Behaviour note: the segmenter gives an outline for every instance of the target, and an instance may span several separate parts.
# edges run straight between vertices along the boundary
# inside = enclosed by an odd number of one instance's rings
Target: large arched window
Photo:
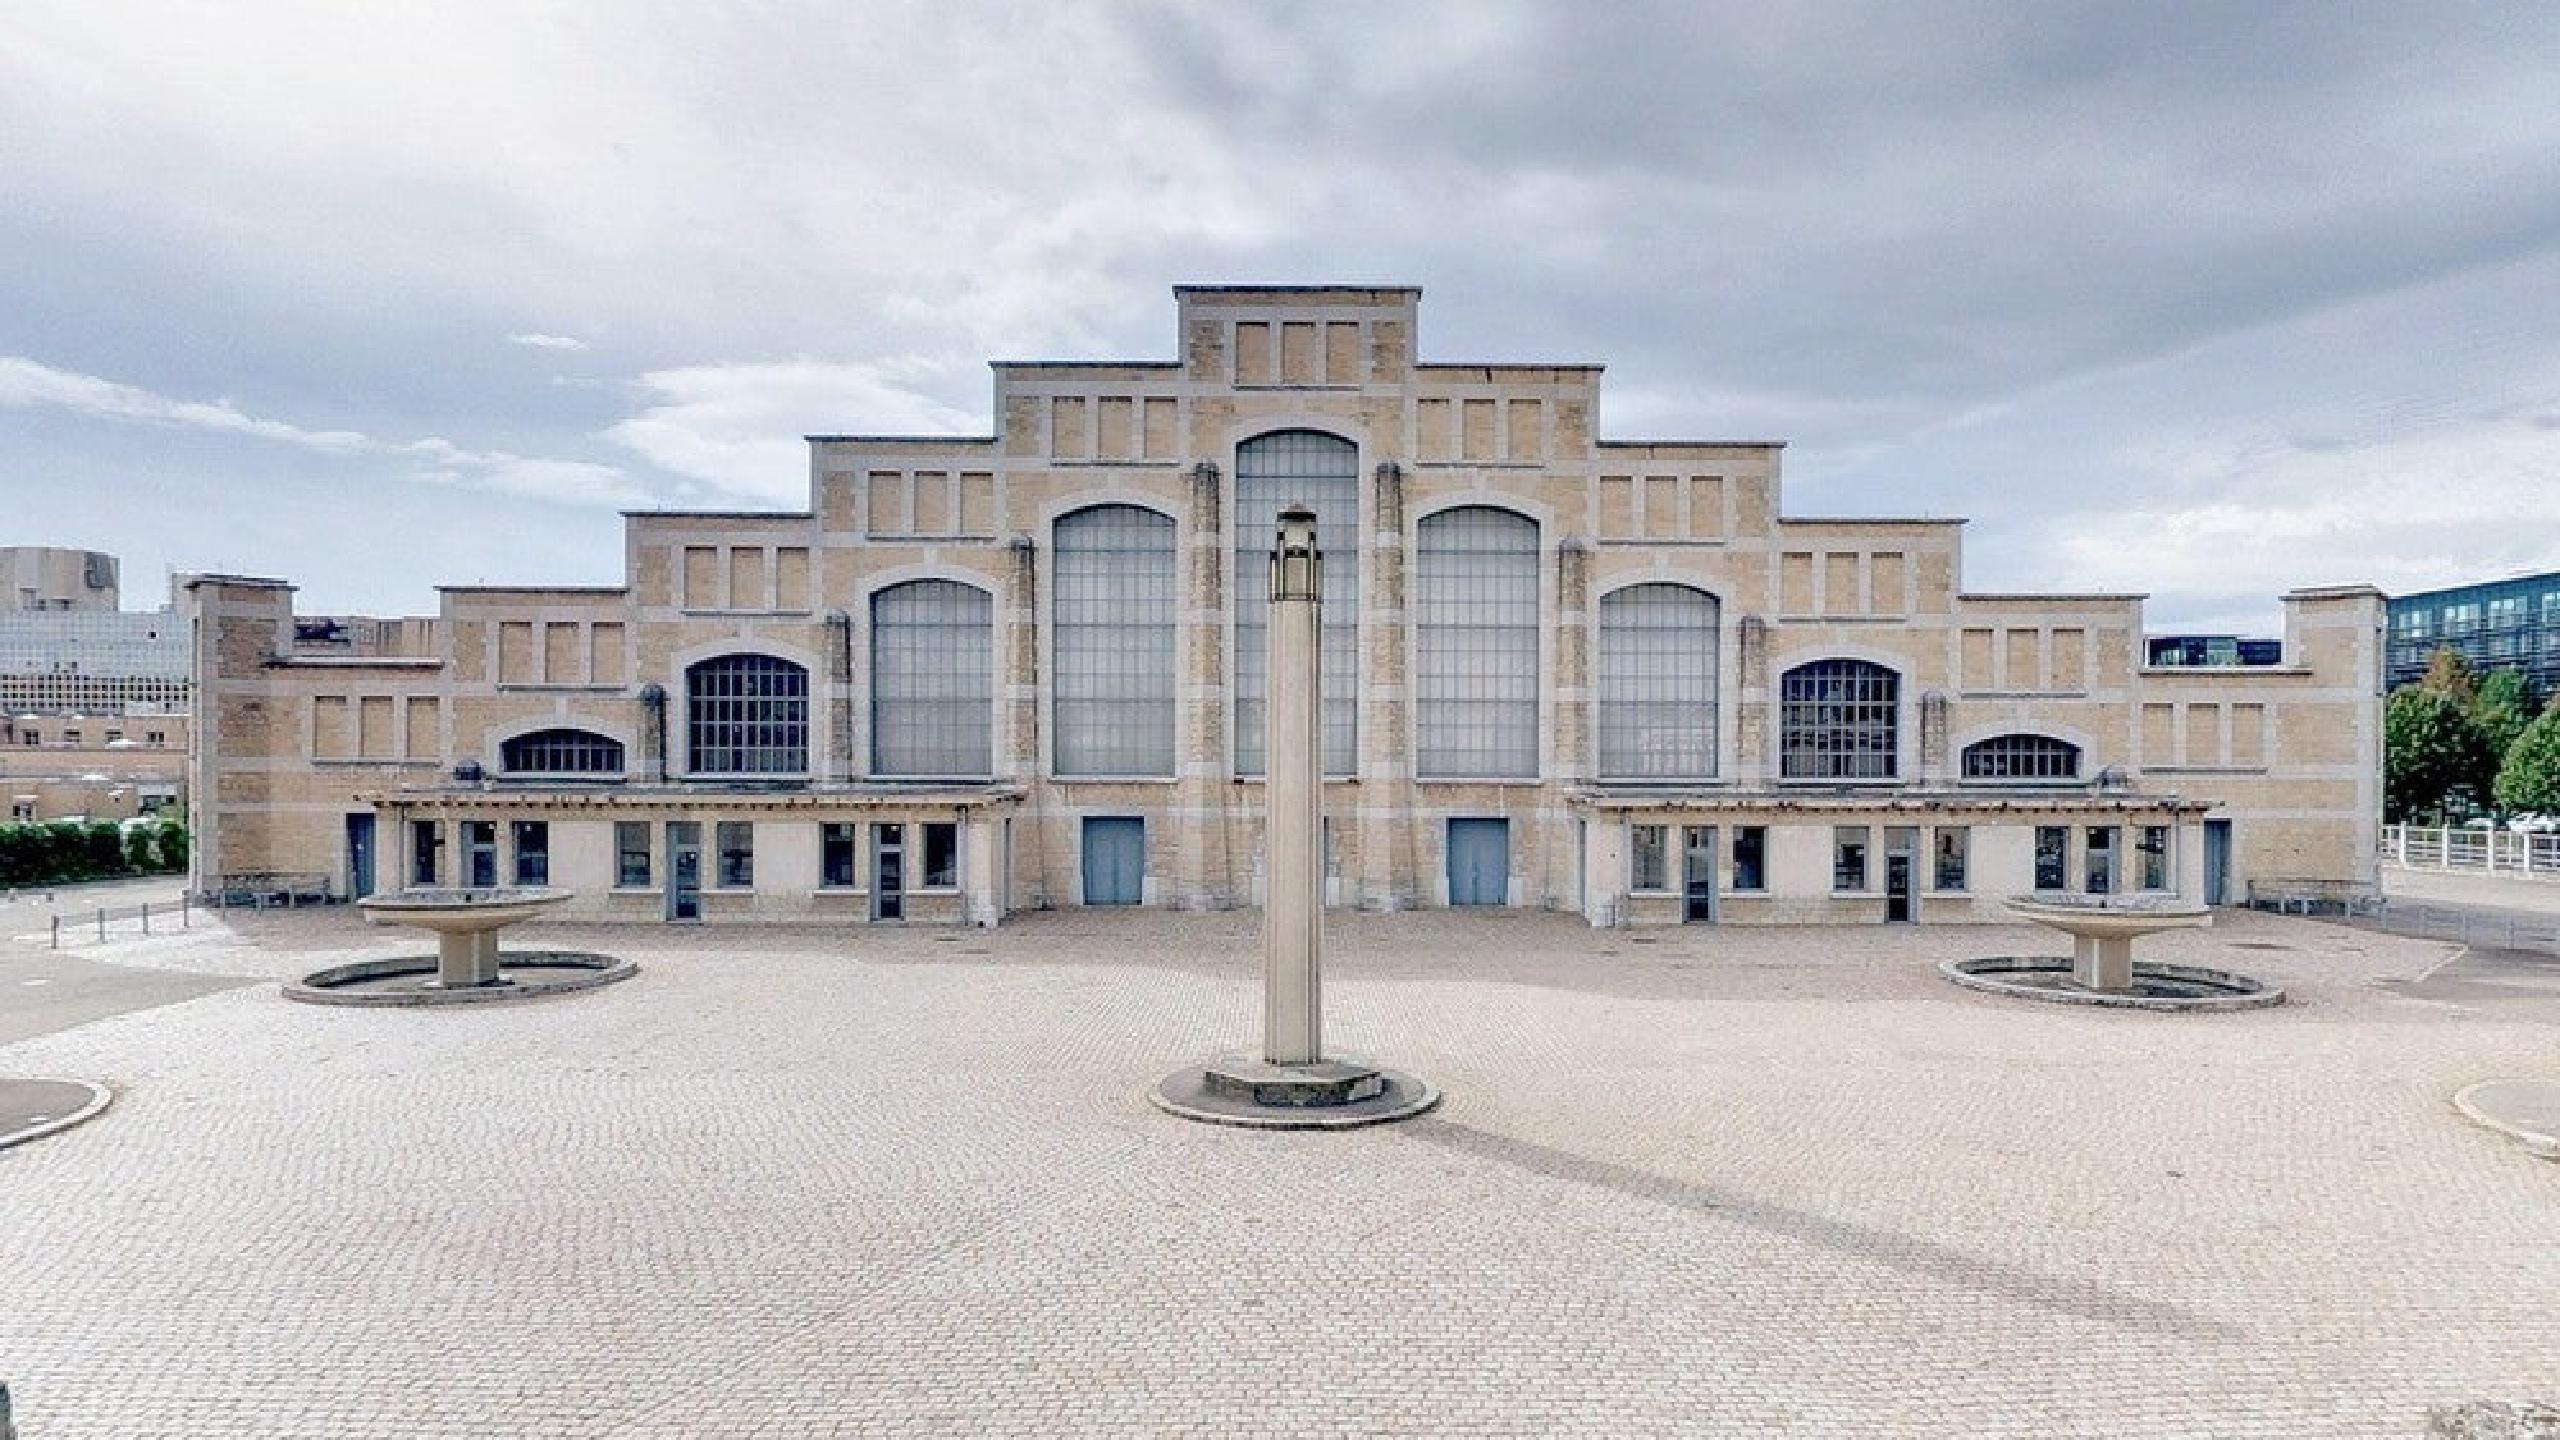
[[[2046,735],[2014,733],[1991,737],[1965,747],[1962,753],[1962,776],[1969,780],[2072,780],[2079,776],[2081,755],[2079,746]]]
[[[1898,775],[1898,725],[1899,675],[1883,666],[1859,660],[1833,659],[1809,663],[1784,673],[1781,694],[1781,776],[1788,779],[1861,780],[1893,779]]]
[[[992,773],[992,604],[989,592],[954,580],[918,580],[885,587],[873,595],[871,605],[871,774],[878,776],[920,778],[977,778]]]
[[[808,770],[809,711],[807,671],[801,665],[773,656],[749,653],[721,656],[695,663],[687,669],[687,750],[689,771],[701,774],[805,774]]]
[[[1172,776],[1175,768],[1175,717],[1177,589],[1175,522],[1152,510],[1114,503],[1077,510],[1055,522],[1052,617],[1054,772],[1069,776]]]
[[[1238,446],[1235,491],[1235,624],[1234,739],[1237,774],[1264,774],[1269,561],[1281,509],[1302,504],[1317,513],[1321,572],[1320,661],[1324,773],[1349,776],[1357,767],[1358,521],[1358,449],[1349,441],[1317,431],[1291,430],[1257,436]]]
[[[1538,774],[1539,628],[1539,533],[1537,523],[1512,511],[1468,505],[1427,516],[1418,525],[1414,600],[1417,773],[1425,778],[1530,778]]]
[[[501,773],[512,776],[581,776],[618,775],[625,770],[625,746],[611,737],[580,729],[554,727],[509,738],[501,744]]]
[[[1600,605],[1599,722],[1599,773],[1603,778],[1666,779],[1710,777],[1717,771],[1718,600],[1701,590],[1675,583],[1644,583],[1604,595]]]

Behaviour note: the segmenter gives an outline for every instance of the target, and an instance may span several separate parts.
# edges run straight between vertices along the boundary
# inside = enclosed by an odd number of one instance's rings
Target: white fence
[[[2383,859],[2405,868],[2512,875],[2560,881],[2560,833],[2524,833],[2485,827],[2444,828],[2386,825],[2383,832],[2382,851]]]

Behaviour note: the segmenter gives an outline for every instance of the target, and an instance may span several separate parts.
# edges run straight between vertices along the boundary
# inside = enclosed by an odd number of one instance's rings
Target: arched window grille
[[[2037,734],[2015,733],[1991,737],[1965,747],[1962,753],[1962,776],[1969,780],[2071,780],[2080,776],[2081,751],[2078,746],[2056,738]]]
[[[1142,507],[1113,504],[1079,510],[1059,519],[1054,528],[1053,613],[1054,771],[1071,776],[1170,776],[1174,773],[1177,589],[1175,524],[1171,519]]]
[[[794,775],[808,772],[809,711],[807,670],[791,661],[763,654],[735,654],[700,661],[687,668],[687,750],[689,771],[701,774]]]
[[[1892,779],[1898,775],[1898,674],[1882,666],[1859,660],[1835,659],[1813,662],[1787,671],[1781,682],[1781,776],[1790,779],[1865,780]]]
[[[986,591],[953,580],[918,580],[876,591],[871,602],[871,774],[888,777],[949,778],[981,777],[992,773],[993,650],[991,597]]]
[[[537,731],[507,739],[501,746],[501,771],[511,775],[617,775],[625,771],[625,746],[611,737],[580,729],[560,728]]]
[[[1357,447],[1347,440],[1317,431],[1291,430],[1256,436],[1238,446],[1235,489],[1235,624],[1234,739],[1237,774],[1260,775],[1265,770],[1269,565],[1279,511],[1294,504],[1315,510],[1321,573],[1320,663],[1324,773],[1351,775],[1357,768],[1358,561],[1359,489]]]
[[[1664,779],[1710,777],[1717,772],[1718,601],[1703,591],[1675,583],[1646,583],[1623,588],[1604,596],[1600,604],[1599,765],[1603,778]]]
[[[1486,505],[1438,511],[1418,523],[1414,599],[1417,774],[1430,778],[1532,778],[1538,773],[1538,709],[1540,676],[1539,531],[1534,520]]]

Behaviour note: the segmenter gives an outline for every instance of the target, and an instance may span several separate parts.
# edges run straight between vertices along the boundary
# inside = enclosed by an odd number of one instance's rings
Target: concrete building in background
[[[183,620],[172,605],[153,611],[122,611],[116,557],[92,551],[38,547],[0,548],[0,581],[8,585],[9,604],[0,608],[0,796],[6,819],[117,818],[178,808],[183,791],[191,695],[191,652]]]
[[[2516,669],[2525,673],[2538,698],[2560,691],[2560,570],[2396,597],[2388,602],[2389,623],[2388,680],[2391,689],[2422,679],[2430,657],[2439,648],[2452,648],[2475,670]]]
[[[31,611],[114,611],[120,608],[119,567],[116,557],[101,552],[53,547],[0,547],[0,610]]]
[[[589,917],[994,921],[1025,906],[1253,904],[1262,878],[1266,560],[1280,508],[1311,505],[1323,548],[1324,870],[1328,903],[1376,908],[1478,904],[1575,910],[1595,923],[1986,920],[2006,894],[2051,889],[2350,902],[2376,891],[2383,596],[2362,585],[2287,594],[2281,663],[2246,667],[2148,665],[2138,595],[1969,593],[1962,584],[1961,520],[1787,516],[1775,442],[1603,438],[1599,366],[1422,361],[1411,288],[1179,287],[1175,360],[998,362],[990,436],[814,436],[805,510],[636,513],[627,516],[624,585],[446,588],[438,615],[320,639],[282,580],[203,576],[189,586],[203,721],[193,759],[199,887],[295,875],[342,894],[407,884],[561,884]]]

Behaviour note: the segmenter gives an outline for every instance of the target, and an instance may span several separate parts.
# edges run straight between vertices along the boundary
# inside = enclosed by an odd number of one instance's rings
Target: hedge
[[[61,821],[0,824],[0,886],[44,885],[137,875],[176,873],[186,868],[188,837],[183,823],[171,820],[126,827],[117,821]]]

